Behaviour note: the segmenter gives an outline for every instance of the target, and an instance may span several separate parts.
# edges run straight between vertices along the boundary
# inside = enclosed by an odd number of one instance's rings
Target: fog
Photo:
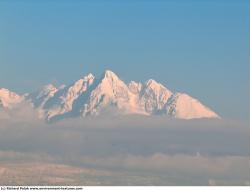
[[[29,184],[44,184],[55,185],[59,184],[82,185],[249,185],[250,179],[250,128],[248,122],[224,120],[175,120],[162,117],[116,116],[109,117],[105,116],[77,119],[71,119],[49,124],[37,119],[33,110],[28,108],[24,110],[18,110],[14,113],[4,111],[0,111],[0,174],[1,178],[0,184],[14,184],[18,185]]]

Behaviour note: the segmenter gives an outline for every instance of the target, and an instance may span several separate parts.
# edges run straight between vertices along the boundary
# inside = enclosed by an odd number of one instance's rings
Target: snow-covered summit
[[[148,113],[153,114],[161,113],[164,106],[172,94],[173,93],[161,84],[152,79],[151,79],[147,81],[146,81],[140,93],[141,101],[145,106],[145,109]]]
[[[56,92],[59,90],[52,84],[47,84],[49,85],[46,85],[43,87],[42,88],[39,92],[38,97],[36,98],[40,98],[46,95],[52,97],[55,93]]]
[[[90,73],[85,76],[71,84],[71,85],[63,87],[58,91],[56,93],[52,98],[48,100],[44,106],[45,119],[49,119],[58,116],[62,116],[67,113],[72,112],[77,112],[72,110],[76,109],[74,107],[74,103],[79,99],[81,99],[81,97],[89,88],[94,82],[95,78],[93,74],[91,73]]]
[[[31,102],[35,108],[38,107],[42,107],[49,98],[54,96],[54,95],[58,90],[53,84],[50,84],[46,85],[41,88],[35,92],[28,94],[25,96],[27,100]]]
[[[137,94],[141,91],[142,87],[142,84],[140,82],[138,83],[134,81],[131,81],[128,85],[129,90],[133,93],[136,94]]]
[[[123,110],[127,110],[129,107],[130,92],[126,84],[113,72],[109,70],[106,70],[96,85],[91,92],[89,98],[88,98],[82,111],[82,115],[97,115],[106,108],[110,106],[114,106],[114,105],[119,109]]]
[[[187,94],[183,93],[174,93],[169,99],[166,105],[166,110],[169,115],[176,118],[186,119],[203,118],[220,118],[217,114],[207,107],[202,104],[201,102],[194,98],[193,98]]]
[[[24,98],[16,93],[4,88],[0,88],[0,104],[2,107],[11,109],[16,104],[20,103],[23,99]]]
[[[114,80],[118,80],[119,78],[115,73],[110,70],[105,70],[105,71],[102,76],[101,78],[106,79]]]
[[[69,85],[63,85],[58,88],[51,84],[45,86],[36,92],[28,94],[24,96],[20,96],[5,89],[0,89],[0,105],[10,108],[17,103],[19,103],[24,100],[30,102],[39,115],[40,118],[43,118],[48,121],[56,121],[62,119],[76,117],[95,116],[104,114],[119,115],[135,114],[146,115],[164,115],[170,117],[183,119],[204,118],[220,118],[217,114],[196,99],[184,93],[173,92],[160,83],[152,79],[148,80],[144,83],[132,81],[127,84],[119,78],[119,76],[110,70],[106,70],[101,76],[100,78],[96,78],[92,73],[90,73]]]

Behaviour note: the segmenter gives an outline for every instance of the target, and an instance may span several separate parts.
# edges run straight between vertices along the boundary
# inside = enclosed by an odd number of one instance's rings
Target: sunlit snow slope
[[[113,72],[107,69],[100,78],[97,78],[91,73],[87,75],[67,86],[62,86],[58,88],[51,84],[45,86],[41,89],[33,93],[27,94],[20,96],[6,89],[0,89],[0,107],[8,108],[11,109],[14,105],[23,101],[30,103],[34,109],[38,111],[39,117],[49,121],[55,121],[67,118],[104,115],[130,115],[134,114],[145,115],[164,115],[168,117],[183,119],[206,118],[220,118],[217,114],[196,99],[184,93],[174,93],[159,83],[152,79],[149,80],[144,83],[132,81],[127,84],[123,81]]]

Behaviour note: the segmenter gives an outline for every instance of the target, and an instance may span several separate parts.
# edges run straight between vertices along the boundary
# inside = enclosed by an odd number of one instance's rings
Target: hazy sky
[[[59,84],[63,83],[68,84],[89,72],[93,73],[98,76],[106,69],[110,69],[117,73],[123,80],[127,81],[131,80],[144,81],[150,78],[156,79],[172,90],[187,92],[200,100],[224,117],[247,119],[250,115],[249,107],[250,79],[250,1],[209,1],[138,1],[39,1],[26,1],[18,0],[9,1],[0,1],[0,87],[5,87],[21,93],[31,91],[38,88],[44,84],[52,82]]]

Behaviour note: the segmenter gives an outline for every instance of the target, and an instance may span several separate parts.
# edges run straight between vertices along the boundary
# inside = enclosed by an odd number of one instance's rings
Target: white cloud
[[[32,110],[28,109],[13,113],[8,113],[12,119],[0,118],[0,166],[10,173],[14,173],[12,166],[16,167],[15,173],[21,172],[26,168],[33,168],[35,173],[29,172],[27,177],[31,176],[35,184],[40,180],[36,172],[41,171],[37,167],[37,163],[42,164],[47,168],[64,169],[54,176],[52,182],[47,172],[41,175],[43,181],[49,183],[53,182],[66,182],[70,184],[77,184],[82,181],[78,177],[84,177],[90,185],[104,184],[115,185],[231,185],[248,185],[250,178],[250,153],[249,149],[250,141],[250,130],[247,123],[215,120],[197,120],[189,121],[165,119],[161,117],[150,118],[146,117],[133,117],[93,118],[70,120],[52,124],[46,124],[35,118]],[[107,176],[103,177],[100,172],[105,172]],[[22,177],[24,183],[29,181]],[[83,169],[89,169],[83,173]],[[94,171],[99,173],[90,174]],[[0,169],[2,173],[6,171]],[[80,173],[72,173],[76,171]]]

